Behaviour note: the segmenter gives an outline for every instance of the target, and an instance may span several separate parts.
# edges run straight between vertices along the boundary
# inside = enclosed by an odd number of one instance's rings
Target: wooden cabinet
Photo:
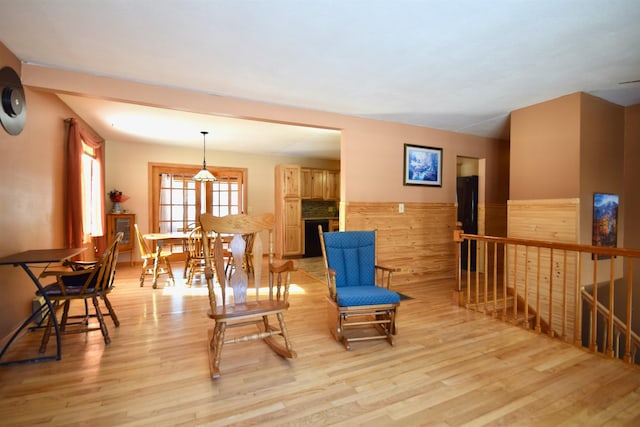
[[[324,171],[324,175],[323,200],[339,200],[339,179],[340,175],[339,171]]]
[[[123,232],[124,236],[122,241],[119,246],[119,253],[129,253],[130,264],[133,265],[133,252],[135,240],[134,228],[135,220],[135,214],[107,214],[106,235],[108,245],[112,242],[115,236],[119,232]]]
[[[284,199],[284,213],[285,217],[284,224],[284,239],[283,256],[299,255],[303,254],[302,239],[301,201],[299,198]]]
[[[275,215],[276,219],[275,228],[275,236],[276,256],[280,258],[291,256],[303,255],[302,237],[301,198],[301,170],[300,166],[292,165],[278,165],[275,171]]]
[[[281,171],[282,191],[281,196],[286,198],[289,197],[293,197],[300,198],[300,178],[301,170],[300,166],[290,165],[281,165]]]
[[[311,169],[303,168],[301,170],[301,199],[311,199],[311,191],[312,187],[311,180],[312,178],[311,173]]]
[[[324,200],[339,200],[339,180],[340,172],[335,170],[328,170],[308,168],[301,168],[301,199]]]
[[[324,170],[313,169],[311,172],[311,199],[323,199],[324,187]]]

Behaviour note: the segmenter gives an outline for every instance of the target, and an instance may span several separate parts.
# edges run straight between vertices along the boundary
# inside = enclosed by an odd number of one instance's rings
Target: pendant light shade
[[[209,172],[206,167],[206,135],[209,133],[206,131],[201,131],[203,138],[203,166],[201,170],[192,178],[194,181],[205,182],[209,182],[216,181],[214,175]]]

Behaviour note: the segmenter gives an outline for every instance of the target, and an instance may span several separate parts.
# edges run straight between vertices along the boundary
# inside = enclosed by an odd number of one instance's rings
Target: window
[[[81,170],[82,178],[82,199],[83,233],[85,242],[89,241],[89,237],[95,237],[104,235],[102,223],[103,214],[103,210],[101,201],[102,193],[100,189],[101,185],[101,170],[100,163],[96,158],[94,149],[82,142],[83,149]]]
[[[244,213],[246,204],[246,169],[236,168],[209,168],[218,181],[204,183],[192,181],[192,177],[198,172],[199,167],[151,164],[152,184],[152,232],[163,232],[180,231],[192,228],[198,223],[200,214],[205,212],[218,216],[233,214]]]

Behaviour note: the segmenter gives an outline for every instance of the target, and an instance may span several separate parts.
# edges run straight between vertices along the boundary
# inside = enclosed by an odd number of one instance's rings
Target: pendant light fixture
[[[206,167],[206,135],[209,133],[206,131],[200,131],[203,136],[203,166],[201,170],[192,178],[194,181],[205,182],[209,182],[216,181],[214,175],[209,172]]]

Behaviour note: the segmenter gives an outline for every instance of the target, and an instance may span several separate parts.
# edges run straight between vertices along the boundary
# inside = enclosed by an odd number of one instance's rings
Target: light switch
[[[400,213],[404,213],[404,203],[399,203],[398,208],[398,212]]]

